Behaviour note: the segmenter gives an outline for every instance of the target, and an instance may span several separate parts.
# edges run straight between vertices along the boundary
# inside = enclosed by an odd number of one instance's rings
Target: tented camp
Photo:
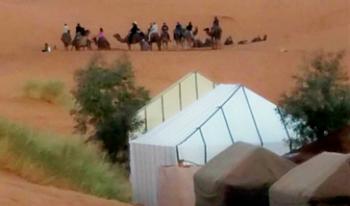
[[[141,132],[147,131],[160,124],[200,98],[205,95],[210,91],[214,89],[215,85],[214,83],[199,73],[197,72],[191,72],[173,84],[161,93],[153,98],[152,98],[150,102],[138,111],[138,117],[145,122]]]
[[[270,206],[277,206],[284,205],[293,206],[340,205],[350,205],[350,154],[344,155],[344,154],[324,152],[316,156],[291,170],[279,179],[270,189]]]
[[[195,206],[225,206],[238,205],[261,206],[269,206],[269,202],[268,191],[269,187],[283,175],[295,166],[294,163],[277,155],[276,154],[261,147],[245,143],[239,142],[229,147],[216,156],[194,174]]]
[[[242,85],[217,85],[215,89],[160,125],[135,139],[130,142],[130,153],[131,179],[133,190],[133,198],[135,202],[141,203],[147,206],[157,206],[157,197],[159,166],[176,165],[180,159],[197,164],[202,165],[236,141],[242,141],[263,146],[278,154],[282,154],[289,151],[283,140],[289,137],[289,132],[281,121],[275,105]]]

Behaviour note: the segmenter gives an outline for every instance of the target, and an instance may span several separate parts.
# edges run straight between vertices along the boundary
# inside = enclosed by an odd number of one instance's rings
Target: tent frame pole
[[[260,132],[258,128],[256,120],[254,115],[252,111],[252,109],[248,98],[244,87],[242,87],[243,92],[248,106],[250,112],[253,120],[254,125],[260,141],[262,147],[264,145]]]
[[[229,135],[232,143],[233,145],[234,141],[233,136],[228,123],[227,118],[225,114],[224,110],[222,106],[218,107],[220,108],[225,122]]]

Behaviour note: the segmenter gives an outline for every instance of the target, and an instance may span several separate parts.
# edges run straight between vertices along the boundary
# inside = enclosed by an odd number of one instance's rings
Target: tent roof
[[[282,140],[288,138],[290,133],[280,120],[280,116],[276,111],[276,106],[272,103],[243,86],[236,84],[231,85],[221,84],[208,94],[184,109],[184,110],[146,133],[131,141],[131,144],[141,144],[172,147],[179,149],[181,154],[186,157],[191,157],[193,162],[198,163],[199,156],[193,157],[198,154],[190,151],[200,151],[203,147],[203,143],[211,146],[208,156],[210,158],[205,157],[204,163],[212,157],[236,141],[243,141],[249,143],[261,145],[279,154],[287,153],[289,149]]]
[[[268,192],[267,188],[280,178],[283,175],[295,166],[294,163],[275,154],[261,147],[239,142],[229,147],[212,159],[195,173],[194,180],[196,199],[197,205],[221,205],[221,202],[224,201],[226,195],[230,196],[231,200],[230,204],[236,203],[240,206],[238,198],[239,194],[238,190],[245,191],[245,194],[254,194],[253,198],[259,198]],[[259,205],[266,205],[266,201],[268,204],[268,198],[263,198]],[[231,190],[235,191],[238,196],[234,199],[231,193],[226,193]]]
[[[271,184],[273,183],[288,171],[296,165],[294,163],[277,155],[272,152],[261,147],[241,142],[239,142],[224,150],[212,159],[198,171],[195,173],[195,183],[199,186],[204,193],[204,189],[208,194],[217,192],[219,185],[228,185],[252,188],[256,186],[261,186],[265,184]]]
[[[287,201],[289,202],[302,201],[306,199],[317,198],[326,198],[340,196],[350,196],[350,177],[349,179],[350,171],[350,154],[345,155],[337,153],[324,152],[305,162],[287,173],[278,181],[272,186],[270,191],[272,202],[281,203]]]
[[[208,93],[208,95],[204,96],[200,100],[195,102],[176,115],[157,127],[140,136],[131,142],[136,143],[157,145],[170,146],[175,146],[186,138],[186,136],[193,132],[195,128],[196,128],[215,111],[218,106],[228,99],[231,94],[241,86],[239,85],[218,85],[213,91]]]

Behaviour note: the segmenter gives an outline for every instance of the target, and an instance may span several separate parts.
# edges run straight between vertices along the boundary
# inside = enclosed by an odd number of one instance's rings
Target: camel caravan
[[[207,34],[208,38],[203,41],[197,37],[198,31],[199,33],[198,27],[194,27],[190,21],[185,27],[179,23],[178,21],[173,31],[172,38],[176,48],[188,49],[193,48],[205,48],[220,49],[222,36],[223,31],[219,23],[219,19],[215,17],[211,27],[205,28],[203,31]],[[141,51],[152,51],[155,43],[157,50],[167,50],[172,39],[169,33],[169,26],[164,22],[159,33],[158,26],[155,22],[151,23],[147,31],[148,32],[142,32],[139,28],[137,22],[133,22],[129,33],[123,37],[118,33],[114,34],[113,37],[120,42],[127,45],[129,50],[131,50],[131,46],[135,44],[139,44]],[[103,28],[99,28],[99,34],[91,38],[90,35],[91,32],[83,27],[78,23],[75,29],[75,35],[73,39],[67,24],[64,24],[64,31],[61,37],[61,40],[66,50],[91,50],[93,43],[97,48],[99,50],[111,50],[111,45],[105,36]],[[252,43],[267,40],[267,34],[262,37],[258,36],[250,41]],[[233,45],[234,43],[233,38],[230,36],[224,40],[224,45]],[[238,44],[245,44],[249,41],[243,40],[236,43]]]

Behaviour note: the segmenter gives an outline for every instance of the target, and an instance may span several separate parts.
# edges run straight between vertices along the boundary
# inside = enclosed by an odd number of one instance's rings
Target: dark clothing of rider
[[[163,24],[161,28],[162,31],[164,32],[168,32],[169,28],[166,24]]]
[[[130,30],[129,34],[128,43],[130,44],[132,43],[132,39],[135,34],[139,32],[140,32],[140,30],[135,22],[134,24],[133,22],[132,27]]]
[[[215,16],[212,27],[214,28],[215,27],[219,27],[219,19],[216,17]]]
[[[191,22],[187,25],[186,29],[189,31],[192,31],[193,27],[192,23]]]
[[[181,32],[182,30],[182,25],[179,23],[177,23],[175,29],[176,31]]]
[[[79,23],[76,27],[76,36],[79,32],[80,34],[80,35],[84,36],[85,34],[85,29],[84,28],[80,26],[80,25]]]
[[[164,23],[161,28],[162,31],[165,35],[166,33],[166,35],[170,40],[170,36],[168,32],[169,28],[167,24],[165,23]]]

